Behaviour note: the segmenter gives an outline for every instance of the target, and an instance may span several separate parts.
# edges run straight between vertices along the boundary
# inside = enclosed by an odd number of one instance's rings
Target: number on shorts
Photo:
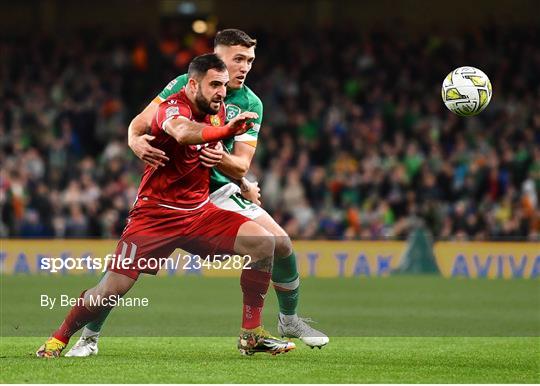
[[[240,193],[237,193],[230,196],[230,197],[241,209],[245,209],[248,206],[252,204],[252,202],[244,198]]]

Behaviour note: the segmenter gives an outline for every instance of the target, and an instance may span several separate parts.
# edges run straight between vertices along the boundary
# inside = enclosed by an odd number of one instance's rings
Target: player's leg
[[[314,329],[307,324],[305,319],[299,318],[297,314],[297,309],[299,298],[299,277],[297,269],[296,256],[293,250],[291,240],[287,234],[272,218],[264,209],[241,196],[239,187],[233,183],[222,186],[210,196],[212,203],[222,209],[235,212],[255,221],[275,237],[274,261],[271,278],[278,300],[280,312],[278,325],[278,329],[283,336],[300,338],[305,343],[311,347],[321,347],[328,343],[328,337],[323,333]]]
[[[201,214],[194,219],[189,227],[190,238],[181,247],[188,251],[197,251],[203,255],[220,254],[230,254],[244,256],[249,256],[250,260],[241,272],[240,282],[243,296],[242,317],[242,329],[238,342],[238,347],[241,353],[250,355],[256,352],[264,352],[275,354],[289,351],[295,347],[294,343],[274,338],[262,328],[262,312],[265,297],[269,287],[275,243],[273,235],[258,224],[237,213],[221,209],[210,202]]]
[[[272,337],[262,326],[262,312],[264,305],[264,301],[270,282],[275,243],[274,236],[258,224],[252,221],[243,223],[238,230],[234,245],[234,252],[241,255],[249,255],[252,259],[247,268],[242,270],[241,279],[241,285],[243,296],[242,329],[238,343],[238,348],[242,354],[251,355],[257,352],[266,352],[277,354],[289,351],[296,347],[293,343]]]
[[[71,336],[87,323],[96,319],[102,311],[109,308],[100,300],[114,296],[122,296],[127,293],[136,281],[136,277],[132,277],[122,274],[114,272],[107,272],[96,286],[82,292],[79,297],[75,306],[71,309],[61,325],[46,342],[36,353],[38,357],[58,357],[68,343]]]
[[[275,236],[275,255],[272,273],[272,281],[278,300],[280,311],[280,317],[285,318],[296,315],[298,303],[299,281],[299,275],[297,269],[296,257],[293,250],[291,241],[287,234],[271,217],[268,213],[264,212],[254,220]]]
[[[212,202],[220,208],[238,213],[256,222],[273,235],[275,240],[274,263],[271,277],[278,299],[280,311],[280,316],[287,318],[290,316],[295,316],[298,303],[298,298],[299,276],[297,270],[296,257],[293,251],[291,241],[287,234],[271,217],[264,209],[241,196],[239,187],[235,184],[231,183],[223,186],[210,196]]]
[[[238,230],[234,245],[234,252],[242,256],[249,255],[251,259],[248,269],[242,270],[241,279],[241,286],[243,294],[244,305],[242,327],[246,329],[252,329],[262,325],[261,316],[264,301],[270,282],[274,249],[274,239],[271,234],[259,225],[252,221],[249,221],[242,224]]]
[[[292,247],[292,243],[288,235],[265,210],[264,213],[259,216],[254,220],[268,231],[275,236],[275,254],[274,263],[272,271],[272,281],[278,300],[280,311],[278,319],[278,330],[282,336],[287,337],[299,338],[306,344],[311,347],[318,347],[320,348],[329,342],[329,338],[322,332],[313,328],[307,322],[310,320],[301,318],[297,315],[297,310],[299,294],[299,275],[297,269],[296,257]]]
[[[142,257],[165,258],[169,256],[176,247],[168,245],[174,238],[176,231],[174,227],[171,236],[166,233],[171,233],[168,227],[170,216],[175,212],[165,211],[161,208],[151,208],[143,207],[138,210],[138,215],[131,215],[125,230],[115,252],[116,256],[125,255],[135,253],[136,258]],[[84,327],[79,339],[65,355],[69,357],[85,357],[98,354],[98,342],[102,326],[113,308],[103,309],[98,316]],[[155,219],[155,213],[161,213],[164,224],[158,223]],[[135,270],[120,270],[119,273],[135,275]],[[156,233],[151,235],[145,235],[148,229],[152,229]],[[132,249],[128,251],[128,244],[136,246],[136,253]],[[158,271],[152,272],[146,270],[143,272],[154,274]],[[153,215],[148,215],[149,211]]]
[[[226,254],[234,254],[250,257],[249,269],[242,270],[241,277],[241,285],[244,303],[243,324],[244,328],[250,329],[261,325],[261,312],[270,280],[275,244],[274,237],[262,227],[245,216],[218,207],[212,203],[208,203],[190,218],[186,231],[187,236],[180,247],[185,250],[203,256],[215,253]]]
[[[97,318],[89,323],[83,328],[79,339],[65,355],[67,357],[87,357],[93,355],[97,355],[99,350],[98,346],[98,342],[102,326],[113,308],[102,310]],[[103,273],[102,278],[106,275]]]

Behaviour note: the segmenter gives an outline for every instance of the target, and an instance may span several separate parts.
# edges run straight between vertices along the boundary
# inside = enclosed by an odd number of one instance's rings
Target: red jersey
[[[177,208],[191,209],[200,206],[209,200],[210,169],[202,165],[199,159],[200,151],[204,146],[215,146],[216,142],[202,145],[181,145],[163,130],[164,123],[172,119],[185,119],[179,117],[184,117],[192,121],[204,123],[215,126],[222,126],[225,121],[225,111],[223,103],[218,113],[214,115],[195,116],[194,110],[191,103],[185,94],[185,88],[173,95],[159,105],[159,108],[152,122],[151,134],[156,137],[151,143],[151,145],[164,151],[169,158],[168,162],[163,166],[156,169],[146,166],[138,191],[138,199],[155,201],[163,205],[168,205]]]

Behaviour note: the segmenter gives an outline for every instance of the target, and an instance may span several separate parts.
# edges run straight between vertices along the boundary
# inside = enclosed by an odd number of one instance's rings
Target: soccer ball
[[[477,115],[486,108],[490,101],[492,96],[492,86],[486,74],[477,68],[467,66],[460,67],[449,73],[442,83],[442,98],[447,108],[454,113],[461,116],[470,116]]]

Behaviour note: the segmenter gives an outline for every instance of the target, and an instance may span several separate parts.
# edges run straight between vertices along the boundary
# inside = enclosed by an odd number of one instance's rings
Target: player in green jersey
[[[201,158],[205,166],[213,167],[211,179],[210,199],[218,207],[239,213],[255,221],[275,236],[274,264],[272,271],[272,281],[279,302],[278,332],[285,337],[299,338],[310,347],[321,347],[327,344],[329,340],[325,334],[313,328],[297,315],[299,288],[299,276],[297,271],[296,260],[291,241],[287,234],[260,205],[259,199],[260,195],[257,183],[249,182],[245,177],[251,163],[256,147],[263,114],[263,104],[254,92],[245,85],[245,80],[254,62],[256,41],[244,32],[236,29],[228,29],[217,33],[214,42],[214,51],[226,64],[230,78],[225,100],[227,121],[244,111],[255,112],[260,116],[255,122],[254,127],[242,135],[223,141],[223,149],[214,149],[204,148],[201,152]],[[150,141],[154,138],[147,133],[159,103],[181,90],[187,84],[187,75],[183,74],[172,80],[144,110],[134,118],[129,127],[128,144],[137,156],[151,166],[157,168],[164,165],[169,159],[164,152],[151,146]],[[65,356],[86,356],[98,354],[97,343],[100,331],[107,314],[105,312],[100,321],[92,322],[84,328],[81,338]]]

